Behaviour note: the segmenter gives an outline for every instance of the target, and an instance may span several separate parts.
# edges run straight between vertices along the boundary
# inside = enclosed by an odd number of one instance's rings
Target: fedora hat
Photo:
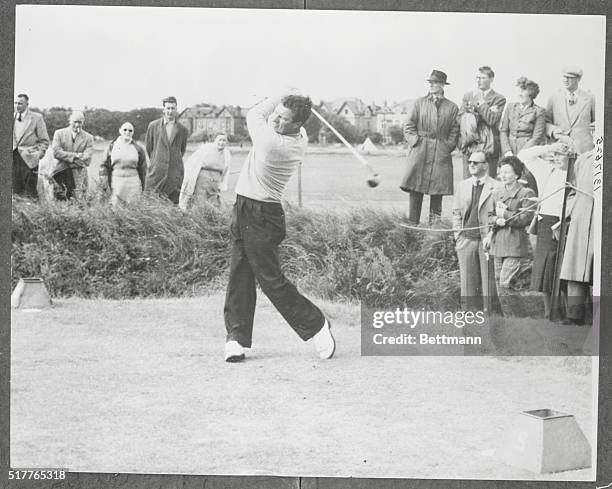
[[[442,83],[446,85],[450,85],[451,84],[447,82],[447,76],[444,72],[436,70],[433,70],[430,76],[426,81],[431,81],[438,82]]]

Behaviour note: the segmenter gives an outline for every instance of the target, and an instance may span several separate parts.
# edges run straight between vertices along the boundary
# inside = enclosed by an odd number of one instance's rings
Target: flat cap
[[[568,65],[564,67],[563,67],[562,71],[565,76],[574,77],[582,77],[583,73],[582,69],[576,65]]]

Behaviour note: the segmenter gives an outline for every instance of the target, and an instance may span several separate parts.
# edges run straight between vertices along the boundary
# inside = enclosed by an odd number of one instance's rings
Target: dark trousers
[[[587,308],[592,306],[590,287],[589,283],[571,281],[567,281],[567,304],[566,315],[568,319],[580,322],[591,319],[587,313]]]
[[[14,194],[32,198],[37,198],[38,196],[37,188],[38,178],[38,168],[32,169],[26,164],[16,148],[13,152],[12,183],[12,190]]]
[[[73,173],[72,168],[66,168],[53,176],[56,185],[54,185],[54,196],[56,200],[64,201],[74,198],[76,186]]]
[[[313,337],[323,327],[325,320],[324,315],[317,306],[300,294],[294,285],[285,278],[280,266],[278,246],[285,237],[285,218],[281,204],[261,202],[238,195],[233,210],[231,233],[233,244],[231,254],[230,274],[224,310],[224,316],[228,341],[234,340],[246,347],[250,347],[252,342],[253,321],[256,303],[256,279],[263,291],[283,317],[301,338],[305,341]]]
[[[409,220],[417,225],[420,221],[423,198],[424,193],[413,191],[409,191],[410,198],[409,203],[410,207],[409,212]],[[429,222],[431,223],[435,218],[439,218],[441,216],[442,204],[442,195],[430,195],[430,205]]]
[[[179,201],[180,194],[180,190],[174,190],[167,196],[168,198],[173,204],[178,205]]]

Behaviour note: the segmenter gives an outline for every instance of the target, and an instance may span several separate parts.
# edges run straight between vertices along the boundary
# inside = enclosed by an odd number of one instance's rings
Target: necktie
[[[570,92],[568,100],[568,102],[570,106],[575,104],[576,102],[576,96],[574,92]]]
[[[18,117],[17,119],[20,123],[22,120],[22,114],[20,113],[18,113]]]

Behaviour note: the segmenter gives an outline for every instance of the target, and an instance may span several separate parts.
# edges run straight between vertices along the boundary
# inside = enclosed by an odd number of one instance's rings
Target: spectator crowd
[[[403,132],[408,148],[406,169],[399,188],[409,193],[409,221],[418,226],[425,194],[429,197],[429,224],[441,217],[443,196],[453,196],[452,217],[461,281],[462,307],[513,316],[520,307],[520,292],[517,287],[530,272],[530,288],[542,295],[544,316],[582,325],[589,320],[588,309],[592,296],[594,239],[593,186],[595,99],[590,92],[578,88],[583,74],[578,66],[568,66],[562,69],[562,87],[551,96],[544,108],[534,103],[540,92],[539,84],[525,77],[518,78],[516,97],[511,103],[492,87],[496,75],[490,66],[481,66],[476,72],[476,87],[464,94],[460,106],[445,97],[444,90],[450,83],[446,72],[435,69],[428,78],[428,93],[416,100]],[[171,96],[162,100],[163,116],[148,125],[144,147],[134,141],[134,125],[124,122],[105,151],[99,174],[101,185],[109,191],[112,206],[128,205],[146,193],[155,193],[186,210],[195,205],[220,205],[220,193],[228,187],[230,154],[225,133],[219,132],[184,161],[189,131],[177,120],[177,98]],[[85,114],[74,110],[70,116],[68,127],[56,131],[51,142],[42,116],[29,109],[29,96],[22,93],[15,97],[12,188],[14,194],[38,200],[40,194],[49,199],[72,200],[87,194],[94,137],[85,130]],[[463,179],[454,182],[451,152],[461,151]]]

